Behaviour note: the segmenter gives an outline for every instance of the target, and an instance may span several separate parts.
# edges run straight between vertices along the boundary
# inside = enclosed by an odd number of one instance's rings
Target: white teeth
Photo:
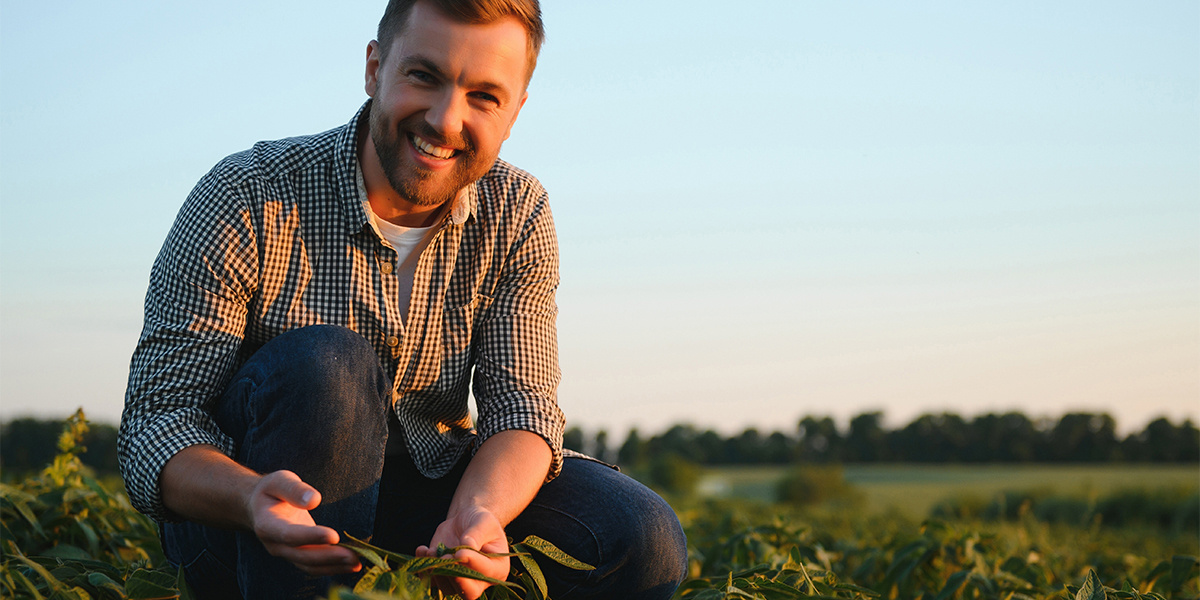
[[[450,148],[445,148],[432,145],[416,135],[412,135],[411,137],[415,146],[424,153],[437,158],[448,159],[452,157],[455,151]]]

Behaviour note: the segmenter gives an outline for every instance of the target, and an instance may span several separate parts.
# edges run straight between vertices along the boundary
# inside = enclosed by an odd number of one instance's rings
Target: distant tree
[[[602,461],[609,462],[613,460],[609,455],[610,451],[608,447],[608,434],[606,430],[600,429],[595,436],[592,451],[594,457]]]
[[[579,427],[571,427],[563,434],[563,446],[570,449],[581,452],[587,451],[584,444],[584,433]]]
[[[1107,414],[1077,413],[1067,413],[1061,418],[1051,431],[1049,438],[1050,455],[1053,460],[1071,462],[1095,462],[1121,459],[1120,447],[1115,434],[1115,421]]]
[[[708,429],[701,433],[696,440],[696,445],[701,453],[698,461],[703,464],[722,464],[724,461],[724,439],[715,431]]]
[[[58,454],[57,443],[63,428],[63,420],[46,420],[31,418],[19,418],[0,425],[0,469],[11,474],[18,474],[42,469]],[[114,474],[118,472],[116,448],[117,427],[104,423],[90,423],[88,432],[83,439],[83,447],[87,450],[79,456],[81,461],[101,474]]]
[[[774,464],[786,464],[790,462],[795,453],[795,447],[796,443],[794,439],[780,432],[777,431],[770,434],[766,439],[763,448],[764,459],[767,463]]]
[[[827,416],[818,418],[811,416],[805,416],[799,423],[796,456],[799,461],[823,463],[841,461],[843,445],[841,436],[833,419]]]
[[[970,430],[966,422],[957,414],[949,413],[922,415],[902,429],[887,435],[890,441],[887,445],[891,453],[891,459],[919,462],[961,462],[967,459],[971,436]]]
[[[1034,423],[1024,413],[1011,412],[1000,415],[990,413],[976,417],[970,424],[970,432],[971,443],[968,448],[968,460],[976,462],[1028,462],[1036,459],[1039,448],[1042,444],[1041,436]]]
[[[724,453],[727,463],[736,464],[761,464],[765,462],[764,442],[763,438],[756,428],[747,428],[739,435],[726,440]]]
[[[1142,431],[1129,436],[1120,444],[1126,457],[1131,460],[1158,462],[1195,462],[1200,460],[1200,433],[1189,419],[1177,427],[1164,416],[1150,421]]]
[[[618,452],[618,464],[628,466],[640,465],[645,457],[644,445],[637,428],[632,428]]]
[[[50,462],[57,453],[57,440],[64,427],[61,421],[49,421],[30,418],[19,418],[4,424],[0,429],[0,467],[7,471],[30,471],[39,469]]]
[[[846,438],[844,459],[849,462],[867,462],[887,460],[886,433],[882,427],[883,412],[878,412],[861,413],[850,420],[850,430]]]
[[[657,455],[649,461],[648,478],[651,486],[666,492],[677,495],[690,495],[695,489],[701,475],[700,469],[695,463],[673,453],[662,455]]]

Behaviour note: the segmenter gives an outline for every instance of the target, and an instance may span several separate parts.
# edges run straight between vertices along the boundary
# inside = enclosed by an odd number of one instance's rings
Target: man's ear
[[[367,45],[366,59],[365,82],[365,90],[368,96],[373,98],[378,90],[378,73],[380,66],[380,46],[377,41],[373,40]]]
[[[512,128],[515,123],[520,112],[528,98],[528,92],[524,91],[517,108],[507,128],[502,141],[506,141],[510,136]]]

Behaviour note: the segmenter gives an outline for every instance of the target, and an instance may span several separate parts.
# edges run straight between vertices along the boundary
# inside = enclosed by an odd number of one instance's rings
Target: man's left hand
[[[505,553],[509,551],[506,535],[500,522],[492,512],[474,505],[449,516],[437,529],[429,546],[417,547],[416,555],[422,557],[433,557],[437,555],[436,550],[440,544],[450,548],[464,546],[468,547],[442,557],[454,557],[459,562],[484,575],[499,580],[505,580],[509,574],[510,562],[509,557],[489,558],[480,553]],[[467,600],[475,600],[492,584],[482,581],[459,577],[455,578],[438,579],[436,583],[444,592],[463,594]]]

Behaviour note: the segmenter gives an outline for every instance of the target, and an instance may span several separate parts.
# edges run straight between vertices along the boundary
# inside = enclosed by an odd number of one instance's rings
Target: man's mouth
[[[410,133],[409,138],[418,152],[428,157],[445,160],[453,157],[459,152],[452,148],[444,147],[435,145],[415,134]]]

